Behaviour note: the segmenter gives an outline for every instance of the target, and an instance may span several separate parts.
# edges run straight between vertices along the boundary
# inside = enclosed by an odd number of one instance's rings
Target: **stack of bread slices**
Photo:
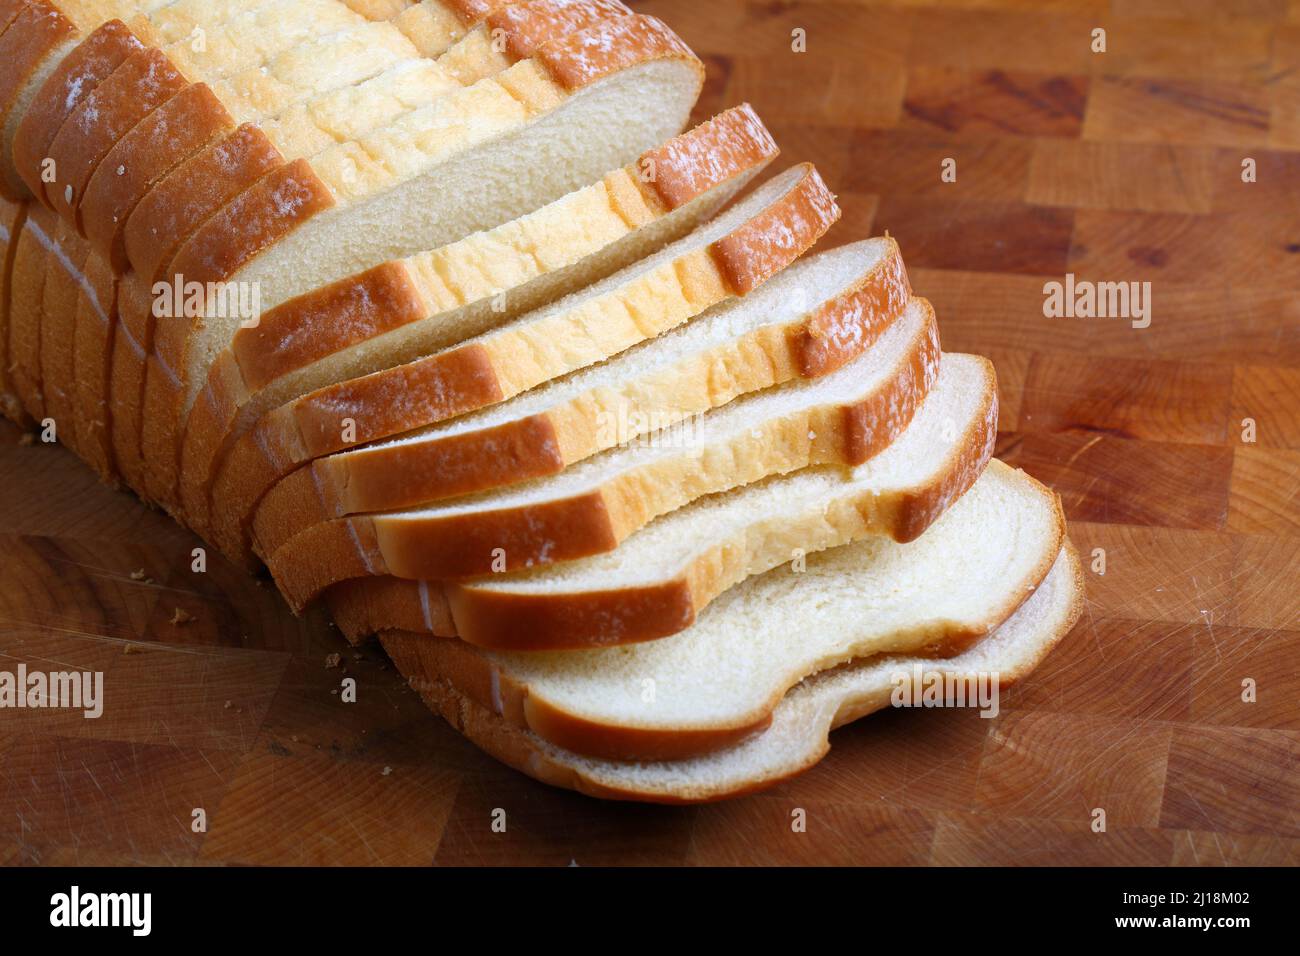
[[[882,237],[809,252],[839,216],[833,195],[810,164],[769,172],[778,149],[752,108],[741,104],[687,130],[704,77],[700,61],[664,23],[609,0],[0,0],[0,188],[5,192],[0,388],[7,416],[55,435],[110,482],[128,486],[252,570],[265,565],[294,609],[324,600],[349,640],[377,638],[428,704],[489,753],[542,780],[599,795],[661,801],[711,800],[769,785],[817,762],[834,727],[885,706],[915,664],[954,683],[994,674],[1004,685],[1029,671],[1078,617],[1082,577],[1054,493],[991,457],[998,424],[994,368],[979,356],[943,353],[934,310],[911,290],[898,243]]]

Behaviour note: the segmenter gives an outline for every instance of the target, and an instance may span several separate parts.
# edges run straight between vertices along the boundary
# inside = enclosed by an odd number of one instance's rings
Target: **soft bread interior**
[[[788,689],[807,676],[860,657],[881,653],[931,653],[988,633],[1019,607],[1045,576],[1063,543],[1063,519],[1055,495],[1022,473],[994,461],[978,482],[921,537],[907,545],[876,537],[808,556],[804,571],[782,566],[745,582],[718,598],[689,630],[661,640],[617,648],[545,653],[477,652],[504,677],[526,689],[528,699],[598,727],[677,732],[753,725],[769,713]],[[649,680],[656,693],[644,695]]]
[[[1077,557],[1067,543],[1040,586],[1012,616],[967,651],[945,661],[891,655],[868,658],[809,676],[789,691],[775,709],[768,729],[742,743],[718,752],[682,760],[635,763],[589,758],[556,746],[528,731],[508,726],[505,720],[459,693],[447,683],[417,679],[411,682],[462,730],[492,754],[543,781],[602,797],[676,803],[716,800],[764,788],[809,768],[830,750],[830,730],[892,705],[892,695],[900,679],[910,677],[915,668],[967,684],[991,676],[1002,689],[1030,672],[1077,620],[1082,606],[1082,576]]]
[[[697,63],[667,58],[630,67],[578,91],[538,119],[430,164],[373,198],[343,203],[319,214],[256,257],[234,277],[234,281],[259,284],[263,308],[381,263],[439,246],[522,215],[594,181],[682,130],[700,89]],[[239,323],[238,317],[210,317],[195,331],[185,375],[187,390],[182,411],[187,413],[220,349],[227,347]],[[457,124],[473,126],[478,120],[459,116]]]
[[[828,376],[813,380],[799,380],[739,399],[671,429],[665,429],[628,444],[603,452],[554,476],[525,483],[504,490],[468,496],[444,505],[380,516],[386,521],[420,520],[433,516],[449,516],[491,511],[584,494],[619,476],[670,459],[703,456],[710,447],[722,446],[734,438],[772,422],[811,409],[849,403],[882,387],[899,366],[903,356],[932,317],[924,300],[913,299],[904,315],[861,357]],[[807,439],[810,445],[817,437],[810,434]]]
[[[497,293],[448,312],[443,312],[365,340],[276,380],[260,390],[245,404],[233,432],[242,433],[267,411],[318,388],[413,361],[440,348],[485,334],[487,329],[555,298],[566,290],[582,290],[569,294],[583,297],[615,268],[636,269],[626,263],[650,257],[662,246],[717,210],[750,181],[761,167],[755,167],[619,238],[607,247],[570,265],[544,272],[521,285],[502,288]],[[488,273],[501,264],[491,261],[491,234],[479,232],[439,252],[446,252],[428,265],[418,256],[408,260],[416,273],[449,262],[460,262],[456,246],[475,252],[475,241],[486,247],[485,258],[477,260],[466,258],[466,268],[479,268]],[[504,296],[507,310],[498,309],[497,294]],[[521,231],[527,227],[526,217],[519,222]],[[736,220],[726,212],[719,219]],[[442,277],[457,283],[457,276]]]
[[[397,445],[464,434],[559,408],[588,393],[629,405],[620,389],[628,383],[649,380],[657,373],[736,340],[766,326],[790,323],[809,314],[850,287],[879,262],[889,249],[887,240],[873,238],[795,263],[749,295],[724,301],[686,324],[607,361],[573,373],[494,406],[421,431],[388,444]],[[673,407],[673,396],[654,394],[647,403],[655,413],[651,420],[661,425],[675,423],[684,414]],[[633,401],[638,391],[629,389]],[[626,431],[622,437],[636,437]]]
[[[814,467],[749,485],[723,494],[710,496],[662,516],[626,539],[617,549],[591,557],[479,579],[459,585],[466,590],[497,594],[550,595],[561,601],[564,594],[648,587],[681,575],[701,556],[724,545],[749,556],[744,575],[758,574],[790,560],[796,549],[807,553],[846,543],[844,527],[835,520],[838,510],[848,508],[857,513],[870,512],[872,499],[887,499],[939,482],[950,467],[958,439],[983,425],[973,419],[984,408],[996,413],[996,402],[985,401],[995,387],[992,370],[986,360],[972,355],[944,354],[937,381],[904,432],[884,450],[856,468]]]

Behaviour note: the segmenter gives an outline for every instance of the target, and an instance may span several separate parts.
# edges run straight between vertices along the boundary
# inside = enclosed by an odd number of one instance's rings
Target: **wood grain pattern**
[[[944,0],[869,2],[652,0],[634,6],[664,18],[705,57],[710,76],[697,118],[748,98],[778,136],[786,162],[815,161],[846,211],[824,247],[888,229],[901,242],[915,289],[936,303],[945,348],[988,353],[999,369],[1002,412],[998,453],[1060,490],[1089,576],[1087,613],[1072,635],[989,721],[967,712],[888,712],[835,732],[832,753],[810,774],[756,797],[691,810],[604,804],[537,784],[487,759],[426,710],[376,648],[350,649],[319,614],[293,619],[270,587],[211,557],[205,573],[190,570],[196,541],[128,496],[105,489],[67,453],[0,428],[0,668],[44,661],[105,672],[106,715],[95,722],[60,712],[0,712],[0,863],[1062,864],[1293,865],[1300,863],[1300,587],[1300,3],[1295,0]],[[1090,280],[1152,282],[1153,323],[1044,317],[1043,286],[1070,271]],[[1109,52],[1091,53],[1090,32],[1105,27]],[[939,179],[944,158],[957,160],[957,182]],[[791,51],[793,29],[806,30],[807,53]],[[1091,830],[1093,808],[1106,809],[1106,833]],[[1256,160],[1257,182],[1241,182],[1244,158]],[[343,680],[357,681],[357,703],[342,701]],[[793,810],[806,811],[807,832],[791,830]],[[193,810],[206,811],[207,832],[192,830]]]

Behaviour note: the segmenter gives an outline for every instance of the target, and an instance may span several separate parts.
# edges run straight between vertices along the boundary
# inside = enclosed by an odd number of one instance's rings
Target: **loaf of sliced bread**
[[[747,577],[868,535],[883,535],[901,543],[915,539],[972,485],[990,459],[997,433],[997,391],[992,364],[977,356],[944,354],[937,381],[907,428],[882,452],[845,475],[835,468],[810,468],[700,500],[658,518],[606,554],[529,570],[458,582],[358,579],[332,587],[325,597],[335,623],[352,642],[387,629],[456,637],[483,647],[506,650],[565,649],[638,642],[663,637],[687,628],[712,600]]]
[[[240,329],[210,370],[208,383],[190,413],[184,433],[181,463],[181,502],[186,519],[196,528],[206,527],[208,489],[215,465],[231,444],[267,411],[313,390],[388,367],[437,350],[442,344],[460,341],[601,278],[688,232],[743,188],[776,154],[775,144],[751,108],[743,106],[728,111],[642,156],[638,161],[517,220],[426,253],[384,265],[294,299],[265,314],[256,326]]]
[[[491,489],[553,474],[604,450],[635,441],[657,429],[669,428],[739,397],[801,377],[817,378],[852,360],[872,344],[905,309],[911,294],[899,250],[891,240],[857,243],[793,265],[754,292],[710,310],[688,324],[609,360],[481,411],[386,442],[321,459],[285,479],[266,496],[259,509],[258,529],[276,528],[281,541],[317,523],[351,514],[390,510]]]
[[[773,711],[770,723],[759,733],[731,747],[701,756],[650,762],[626,762],[587,757],[559,747],[503,717],[425,667],[421,651],[427,638],[393,632],[383,636],[384,647],[416,691],[452,726],[496,759],[542,782],[600,798],[674,804],[698,803],[736,797],[769,788],[811,768],[830,750],[829,731],[896,704],[896,692],[914,680],[916,673],[954,692],[945,701],[950,706],[972,705],[972,690],[987,681],[1000,692],[1024,679],[1074,626],[1084,607],[1082,572],[1075,550],[1067,542],[1041,585],[1006,621],[963,653],[945,660],[899,656],[869,657],[807,677],[789,691]]]
[[[423,508],[327,520],[286,539],[282,528],[255,522],[255,539],[283,594],[299,609],[326,587],[349,578],[389,574],[412,579],[470,576],[521,569],[606,552],[651,520],[701,497],[814,464],[858,465],[885,447],[904,429],[931,386],[939,366],[938,332],[930,304],[917,298],[866,354],[824,378],[790,383],[737,401],[639,441],[604,452],[549,478]]]
[[[774,178],[694,233],[599,283],[482,336],[407,364],[317,390],[269,413],[231,447],[212,483],[216,541],[226,553],[241,559],[248,550],[246,526],[263,494],[294,467],[315,457],[398,434],[501,401],[564,374],[606,358],[676,326],[720,302],[752,291],[811,246],[839,216],[839,210],[814,168],[805,164]]]
[[[782,566],[745,582],[717,598],[691,628],[667,638],[623,647],[543,653],[484,651],[455,639],[423,638],[418,648],[425,669],[514,724],[574,753],[616,760],[673,760],[712,752],[735,744],[764,729],[787,691],[807,676],[879,653],[949,658],[966,650],[1008,618],[1045,578],[1064,544],[1064,519],[1056,495],[1027,476],[994,460],[974,486],[919,538],[905,545],[877,536],[808,556],[802,569]]]
[[[356,143],[345,144],[269,175],[210,219],[180,249],[170,268],[186,280],[258,288],[263,309],[387,260],[430,249],[526,213],[594,181],[680,131],[701,88],[701,64],[675,35],[655,19],[628,15],[549,46],[504,73],[447,96]],[[218,354],[229,345],[241,319],[210,309],[200,322],[186,320],[158,322],[149,364],[143,416],[147,493],[168,507],[176,504],[180,428]]]

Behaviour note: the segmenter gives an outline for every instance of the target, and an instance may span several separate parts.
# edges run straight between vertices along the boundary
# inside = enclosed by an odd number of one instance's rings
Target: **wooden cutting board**
[[[352,651],[320,616],[293,619],[270,587],[214,560],[201,575],[190,570],[195,540],[127,495],[105,490],[69,453],[0,429],[0,665],[103,670],[108,707],[103,717],[0,710],[0,861],[15,863],[1135,863],[1300,863],[1300,853],[1300,335],[1300,1],[1117,0],[855,3],[664,0],[634,5],[664,18],[708,61],[709,83],[698,116],[749,99],[779,137],[786,161],[815,160],[846,210],[831,245],[889,230],[901,242],[916,289],[936,303],[945,349],[989,353],[1001,374],[1001,456],[1058,488],[1090,571],[1085,619],[993,721],[948,710],[881,714],[835,733],[831,755],[808,775],[756,797],[695,809],[612,805],[549,789],[493,763],[428,712],[376,650]],[[1070,274],[1083,282],[1151,282],[1151,320],[1046,317],[1044,285]],[[356,678],[358,702],[341,701],[342,678]],[[1106,53],[1091,51],[1095,28],[1106,30]],[[791,831],[794,810],[805,810],[806,832]],[[1256,182],[1242,182],[1243,161],[1253,160]],[[1254,682],[1256,702],[1242,702],[1243,681]],[[1095,810],[1105,810],[1106,832],[1092,830]]]

